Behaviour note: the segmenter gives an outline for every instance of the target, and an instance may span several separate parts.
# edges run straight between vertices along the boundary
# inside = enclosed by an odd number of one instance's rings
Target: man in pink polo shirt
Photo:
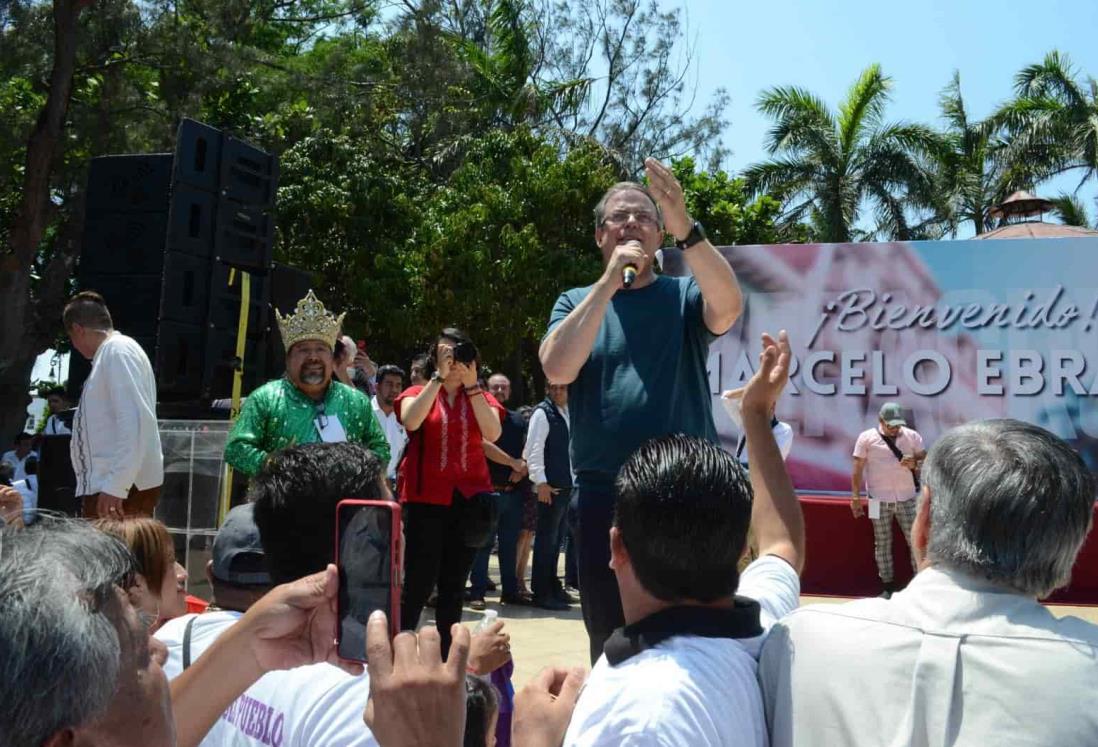
[[[889,598],[895,589],[892,553],[892,522],[894,517],[899,523],[907,543],[911,548],[911,530],[916,512],[915,498],[919,488],[917,473],[926,453],[921,435],[906,425],[901,406],[894,402],[887,402],[880,408],[878,425],[860,434],[854,447],[853,458],[851,510],[856,518],[865,514],[861,496],[863,481],[869,498],[869,516],[874,532],[875,558],[883,588],[882,596]],[[913,570],[916,563],[912,557]]]

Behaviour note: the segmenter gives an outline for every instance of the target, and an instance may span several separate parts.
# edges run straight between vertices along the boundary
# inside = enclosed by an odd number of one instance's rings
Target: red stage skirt
[[[872,526],[866,517],[855,519],[851,514],[848,497],[813,495],[801,495],[806,527],[806,563],[801,579],[803,594],[861,597],[878,595],[881,589],[874,558]],[[1070,586],[1053,594],[1048,601],[1054,603],[1077,604],[1098,604],[1098,540],[1093,532],[1088,537],[1076,561]],[[893,521],[893,550],[895,579],[898,584],[906,584],[912,576],[909,550],[897,523]]]

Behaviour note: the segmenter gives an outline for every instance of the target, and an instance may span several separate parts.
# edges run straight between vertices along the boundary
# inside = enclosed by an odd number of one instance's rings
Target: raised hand
[[[355,675],[362,671],[361,665],[339,659],[335,648],[334,633],[336,621],[336,597],[338,590],[338,575],[336,566],[330,564],[324,571],[275,587],[249,609],[237,625],[246,632],[255,658],[261,670],[287,669],[327,661]]]
[[[645,168],[649,183],[649,191],[657,202],[664,219],[665,231],[677,240],[685,239],[690,232],[693,224],[686,207],[683,189],[671,170],[655,158],[646,158]]]
[[[451,368],[459,373],[461,383],[463,387],[468,388],[475,386],[478,380],[475,364],[467,364],[460,362],[453,362]]]
[[[390,644],[387,617],[381,612],[374,612],[367,623],[367,652],[370,681],[370,696],[363,718],[378,742],[385,747],[418,747],[457,746],[462,744],[465,721],[465,676],[470,646],[470,633],[465,626],[455,623],[448,661],[442,663],[440,637],[434,625],[426,626],[418,633],[402,632]]]
[[[545,668],[515,696],[512,744],[516,747],[559,747],[562,743],[587,674],[583,668],[564,669],[560,668]]]
[[[742,396],[742,406],[745,414],[750,411],[761,412],[768,416],[781,394],[788,380],[792,355],[787,333],[783,329],[776,340],[769,334],[763,332],[762,339],[763,347],[759,357],[759,365],[754,375],[745,386]]]
[[[486,676],[511,660],[510,635],[502,632],[505,622],[499,619],[487,629],[472,636],[468,664],[469,669],[478,676]]]
[[[444,379],[448,377],[451,368],[453,364],[453,346],[445,343],[441,343],[437,346],[436,355],[436,368],[440,376]]]
[[[13,487],[4,485],[0,485],[0,517],[7,526],[23,526],[23,521],[22,510],[23,506],[21,493]]]

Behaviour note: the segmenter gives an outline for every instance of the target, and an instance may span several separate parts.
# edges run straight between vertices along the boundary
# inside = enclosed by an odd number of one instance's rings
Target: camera
[[[474,363],[478,356],[478,352],[476,346],[471,342],[459,342],[453,348],[453,358],[455,362],[470,365]]]

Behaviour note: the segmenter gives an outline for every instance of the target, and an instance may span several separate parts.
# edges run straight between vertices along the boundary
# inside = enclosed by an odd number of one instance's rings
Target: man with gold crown
[[[371,449],[386,464],[391,452],[384,432],[374,416],[369,398],[358,390],[333,380],[333,350],[344,316],[333,317],[311,291],[298,302],[294,315],[276,315],[286,352],[286,370],[283,378],[266,383],[249,395],[231,432],[225,450],[225,460],[236,469],[250,476],[257,473],[271,452],[292,445],[317,442],[359,442]]]

